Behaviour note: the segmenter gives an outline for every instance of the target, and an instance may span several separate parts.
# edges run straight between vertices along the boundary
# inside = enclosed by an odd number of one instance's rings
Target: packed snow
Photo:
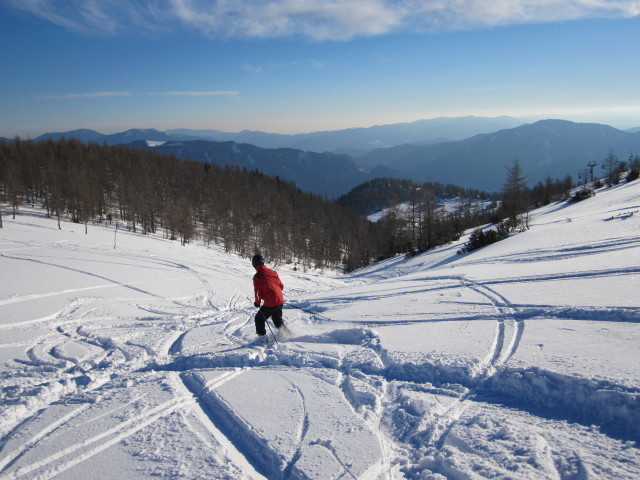
[[[595,197],[576,204],[556,203],[531,213],[529,230],[464,256],[457,253],[465,239],[412,258],[396,257],[349,274],[298,271],[274,264],[285,285],[285,320],[291,332],[286,338],[271,325],[268,345],[255,339],[251,262],[215,247],[179,242],[101,224],[85,226],[48,219],[40,210],[23,207],[14,219],[5,211],[0,237],[0,407],[0,477],[4,479],[111,479],[115,478],[250,479],[638,479],[640,475],[640,181],[600,190]]]

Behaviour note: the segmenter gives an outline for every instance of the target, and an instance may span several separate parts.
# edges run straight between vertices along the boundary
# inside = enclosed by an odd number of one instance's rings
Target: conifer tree
[[[506,180],[503,189],[503,202],[502,207],[509,226],[512,230],[517,228],[521,224],[528,228],[528,223],[527,219],[522,220],[521,215],[527,211],[529,203],[527,183],[527,179],[525,175],[518,159],[515,159],[511,167],[507,167]]]
[[[610,150],[607,156],[604,160],[602,166],[603,170],[605,171],[606,177],[607,186],[610,187],[614,184],[618,183],[614,177],[616,177],[616,168],[619,162],[617,156],[613,152],[613,150]]]

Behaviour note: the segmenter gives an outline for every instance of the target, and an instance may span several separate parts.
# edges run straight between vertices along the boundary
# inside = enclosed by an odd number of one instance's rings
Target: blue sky
[[[132,128],[195,128],[235,131],[245,129],[293,133],[397,123],[444,116],[513,116],[529,120],[552,118],[607,123],[619,128],[640,127],[640,1],[584,0],[395,0],[326,1],[316,0],[3,0],[0,4],[0,136],[34,137],[45,132],[90,128],[108,134]]]

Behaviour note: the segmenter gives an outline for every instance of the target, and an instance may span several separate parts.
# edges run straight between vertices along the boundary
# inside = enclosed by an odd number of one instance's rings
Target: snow
[[[443,213],[448,214],[458,213],[463,209],[465,201],[458,197],[446,199],[447,198],[439,198],[436,210]],[[410,218],[412,206],[410,202],[403,202],[395,205],[395,214],[402,218]],[[368,215],[366,219],[372,222],[377,222],[388,216],[391,212],[390,208],[386,207]],[[491,201],[475,199],[471,201],[471,208],[475,210],[481,210],[490,208]]]
[[[466,255],[456,255],[462,243],[454,243],[412,258],[395,257],[347,275],[304,273],[277,265],[290,306],[284,312],[291,334],[265,345],[254,340],[250,262],[216,248],[176,242],[102,225],[61,224],[35,209],[22,208],[14,220],[5,214],[0,235],[0,478],[13,479],[150,478],[471,479],[633,479],[640,478],[640,299],[640,181],[600,190],[595,197],[576,204],[556,203],[531,213],[530,230]]]

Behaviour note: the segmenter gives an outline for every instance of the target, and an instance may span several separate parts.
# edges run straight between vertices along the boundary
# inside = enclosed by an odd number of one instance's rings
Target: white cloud
[[[578,20],[589,18],[629,18],[640,15],[640,1],[636,0],[493,0],[489,1],[469,0],[439,0],[423,2],[416,0],[412,0],[409,9],[412,13],[411,18],[405,23],[419,30],[442,30],[464,28],[474,28],[504,25]]]
[[[263,65],[243,64],[242,69],[252,74],[257,75],[278,70],[298,67],[307,68],[317,71],[323,70],[326,66],[326,62],[315,59],[310,59],[301,61],[295,60],[288,62],[269,63]]]
[[[132,2],[125,0],[2,0],[6,3],[2,6],[25,11],[50,22],[79,33],[89,35],[103,34],[110,35],[116,35],[134,32],[168,31],[171,27],[171,15],[167,15],[170,6],[168,0],[147,0]]]
[[[264,71],[264,67],[259,65],[243,64],[242,66],[243,70],[253,74],[260,74]]]
[[[372,36],[401,31],[433,31],[466,28],[480,28],[501,25],[575,20],[589,18],[628,18],[640,15],[640,0],[355,0],[144,0],[133,2],[125,0],[5,0],[5,5],[25,11],[66,28],[84,33],[120,34],[126,32],[155,32],[173,30],[177,25],[198,30],[211,37],[241,38],[272,38],[298,36],[315,40],[344,40],[359,36]]]
[[[380,0],[361,0],[357,2],[346,2],[339,0],[327,0],[323,1],[311,0],[243,1],[223,0],[215,2],[200,0],[171,0],[174,11],[183,23],[196,28],[209,35],[228,37],[259,38],[268,38],[294,36],[302,36],[317,40],[342,40],[361,35],[373,35],[385,33],[399,26],[402,18],[399,9],[389,8],[386,3]]]
[[[234,91],[169,91],[160,93],[160,95],[167,96],[236,96],[240,92]]]

